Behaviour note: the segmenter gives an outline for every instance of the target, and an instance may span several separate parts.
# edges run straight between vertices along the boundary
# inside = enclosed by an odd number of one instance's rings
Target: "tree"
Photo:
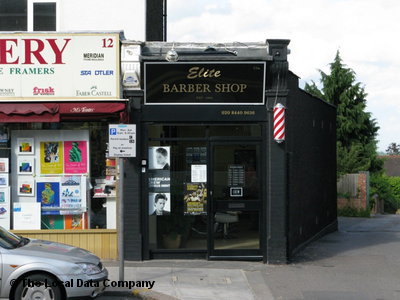
[[[386,150],[386,153],[389,155],[399,155],[400,153],[400,146],[396,143],[394,142],[390,144]]]
[[[339,50],[330,66],[330,75],[320,70],[319,69],[320,76],[321,88],[318,87],[314,81],[305,85],[305,90],[315,96],[321,98],[337,107],[337,145],[338,161],[337,165],[338,175],[368,170],[372,172],[377,172],[381,170],[383,162],[377,158],[376,151],[376,136],[379,128],[369,112],[366,111],[366,99],[367,95],[363,86],[357,81],[355,72],[342,63]]]

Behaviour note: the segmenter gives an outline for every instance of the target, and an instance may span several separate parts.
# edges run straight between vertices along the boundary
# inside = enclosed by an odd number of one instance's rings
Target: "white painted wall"
[[[145,40],[145,0],[54,0],[28,0],[28,31],[32,31],[33,27],[33,16],[32,18],[33,3],[40,2],[57,2],[57,31],[118,31],[123,30],[126,39],[137,40]]]

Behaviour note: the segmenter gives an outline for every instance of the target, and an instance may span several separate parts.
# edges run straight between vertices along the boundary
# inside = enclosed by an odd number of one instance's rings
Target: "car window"
[[[6,230],[2,227],[0,225],[0,246],[7,249],[12,249],[17,248],[20,244],[22,240],[22,238]]]

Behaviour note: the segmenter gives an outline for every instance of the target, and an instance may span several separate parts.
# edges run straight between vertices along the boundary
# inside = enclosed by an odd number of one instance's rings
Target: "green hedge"
[[[369,218],[370,216],[370,209],[358,209],[351,207],[346,207],[338,209],[338,216],[349,217],[360,217]]]
[[[390,177],[385,175],[375,174],[370,177],[370,205],[373,206],[373,196],[377,194],[379,198],[384,200],[384,208],[385,212],[391,213],[395,213],[400,206],[400,177]]]

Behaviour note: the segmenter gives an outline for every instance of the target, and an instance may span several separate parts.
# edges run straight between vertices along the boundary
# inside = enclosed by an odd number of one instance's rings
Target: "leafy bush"
[[[391,187],[393,196],[394,196],[394,200],[393,202],[394,210],[396,210],[400,208],[400,177],[388,177],[387,179]]]
[[[338,216],[351,217],[360,217],[369,218],[370,216],[370,210],[369,208],[365,209],[358,209],[351,207],[346,207],[338,209]]]
[[[391,213],[395,213],[399,205],[400,201],[400,177],[389,177],[385,175],[377,174],[373,174],[370,178],[370,194],[371,198],[375,195],[384,200],[384,208],[385,212]]]

